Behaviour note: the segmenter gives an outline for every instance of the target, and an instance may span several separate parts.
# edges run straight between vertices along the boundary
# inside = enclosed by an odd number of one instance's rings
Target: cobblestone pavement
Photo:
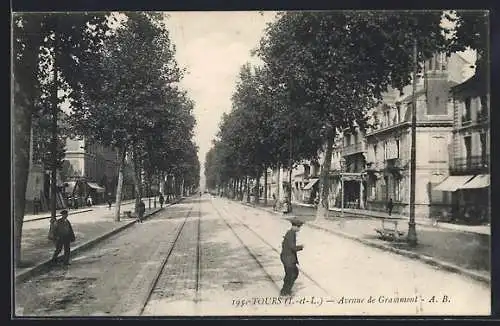
[[[303,269],[308,272],[324,287],[335,296],[384,296],[388,297],[396,295],[405,296],[417,295],[430,300],[434,295],[441,300],[445,294],[452,302],[439,304],[423,303],[419,306],[411,305],[382,305],[352,306],[343,311],[355,312],[364,311],[392,314],[457,314],[490,314],[490,288],[484,284],[456,274],[450,273],[408,258],[366,246],[330,233],[308,227],[306,222],[298,237],[299,241],[304,243],[305,247],[299,258]],[[236,214],[263,237],[275,242],[278,232],[284,233],[290,223],[277,215],[241,205],[238,203],[225,201],[228,208]]]

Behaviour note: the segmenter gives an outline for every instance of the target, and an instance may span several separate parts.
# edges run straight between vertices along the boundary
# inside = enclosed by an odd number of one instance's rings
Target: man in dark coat
[[[387,204],[387,207],[388,215],[391,216],[393,208],[393,202],[392,198],[390,198]]]
[[[164,202],[164,198],[162,194],[160,192],[159,200],[161,208],[163,207]]]
[[[138,205],[137,207],[138,221],[141,223],[143,223],[143,218],[145,211],[145,203],[141,200]]]
[[[283,239],[282,246],[282,250],[280,256],[281,261],[284,267],[285,274],[283,286],[281,290],[280,295],[284,296],[291,295],[291,290],[296,279],[297,279],[299,272],[297,265],[298,263],[297,252],[303,249],[303,245],[296,245],[296,234],[300,229],[303,223],[303,222],[297,219],[291,219],[292,228],[287,231]]]
[[[53,223],[55,223],[53,232],[53,236],[56,248],[52,258],[52,263],[56,263],[59,254],[64,247],[63,262],[65,265],[69,265],[70,251],[70,243],[75,241],[75,235],[72,228],[71,223],[67,219],[68,213],[66,209],[61,212],[61,218]]]

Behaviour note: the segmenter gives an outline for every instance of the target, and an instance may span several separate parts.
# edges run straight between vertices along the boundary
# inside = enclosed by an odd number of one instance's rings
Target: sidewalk
[[[121,205],[121,218],[119,222],[114,221],[114,209],[108,209],[107,205],[102,207],[95,206],[91,211],[79,212],[77,216],[69,216],[68,218],[72,225],[77,240],[71,245],[72,249],[71,254],[73,255],[77,252],[83,250],[108,237],[134,224],[137,219],[124,217],[125,211],[134,209],[134,200]],[[24,224],[22,238],[22,267],[15,270],[16,280],[18,282],[23,280],[44,268],[50,259],[54,250],[54,244],[48,239],[49,221],[45,220],[37,220]],[[151,209],[148,209],[148,204],[146,204],[145,218],[161,210],[158,202],[156,209],[151,204]],[[173,205],[181,200],[181,199],[169,204],[163,206],[163,208]]]
[[[306,225],[354,240],[373,247],[403,255],[444,269],[471,277],[484,282],[490,282],[490,236],[486,234],[461,230],[455,230],[423,224],[417,225],[418,246],[414,248],[409,247],[406,242],[390,242],[379,239],[375,230],[381,226],[380,218],[368,216],[358,216],[347,215],[342,219],[335,217],[323,220],[316,220],[315,209],[311,207],[293,205],[293,211],[290,217],[294,216],[306,222]],[[271,204],[257,206],[243,202],[243,204],[270,212],[285,218],[280,212],[274,212]],[[406,221],[402,221],[400,227],[406,237],[408,227]]]
[[[68,215],[72,215],[91,211],[96,208],[103,208],[103,207],[107,208],[109,204],[98,204],[100,205],[95,205],[88,207],[84,207],[76,209],[67,208],[68,212]],[[39,214],[25,214],[23,221],[28,222],[45,219],[49,219],[51,217],[50,212],[42,212]],[[131,203],[135,202],[135,199],[126,200],[121,202],[121,206]],[[58,209],[56,217],[60,217],[61,215],[59,212],[63,209]],[[147,197],[144,199],[145,203],[148,199]],[[113,202],[112,208],[116,206]]]
[[[438,222],[435,228],[440,228],[459,231],[475,233],[489,235],[491,235],[491,227],[488,225],[465,225],[442,222]],[[378,211],[344,208],[344,213],[348,215],[367,217],[381,218],[388,217],[387,213]],[[417,219],[416,222],[417,225],[423,225],[432,226],[432,219]],[[396,214],[392,214],[392,218],[398,218],[409,221],[409,217],[402,215]],[[308,207],[313,207],[313,205],[306,204],[295,202],[292,203],[297,206]],[[341,210],[340,208],[335,207],[328,210],[335,212],[340,214]]]

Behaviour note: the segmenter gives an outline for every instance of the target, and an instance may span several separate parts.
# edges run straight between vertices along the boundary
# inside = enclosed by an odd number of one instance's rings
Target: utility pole
[[[292,137],[291,120],[291,116],[290,119],[289,124],[290,122],[289,131],[289,192],[288,196],[289,208],[289,212],[292,212]]]
[[[54,46],[53,71],[52,100],[52,112],[51,131],[52,135],[51,144],[51,191],[50,205],[51,211],[51,219],[56,219],[56,211],[57,207],[56,203],[57,189],[57,149],[58,137],[57,133],[58,102],[58,75],[57,64],[56,59],[58,51],[58,45],[57,24],[55,24]]]
[[[409,224],[407,239],[408,244],[411,246],[417,246],[417,239],[415,217],[415,204],[416,170],[416,100],[417,74],[418,67],[417,56],[417,40],[415,37],[413,48],[413,61],[414,67],[413,78],[412,101],[412,109],[411,132],[411,141],[410,164],[410,191]]]

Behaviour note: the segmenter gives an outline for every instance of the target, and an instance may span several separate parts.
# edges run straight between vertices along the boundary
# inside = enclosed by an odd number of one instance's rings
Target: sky
[[[194,115],[197,121],[195,132],[195,141],[199,148],[198,156],[201,164],[202,186],[204,182],[203,167],[206,153],[212,146],[212,141],[216,136],[223,112],[229,112],[231,108],[231,97],[234,91],[241,66],[248,62],[258,64],[260,60],[251,56],[251,50],[257,47],[262,36],[267,23],[274,20],[275,12],[266,12],[248,11],[246,12],[169,12],[166,21],[170,34],[170,38],[176,48],[176,57],[178,64],[182,67],[187,68],[187,72],[181,84],[195,103]]]

